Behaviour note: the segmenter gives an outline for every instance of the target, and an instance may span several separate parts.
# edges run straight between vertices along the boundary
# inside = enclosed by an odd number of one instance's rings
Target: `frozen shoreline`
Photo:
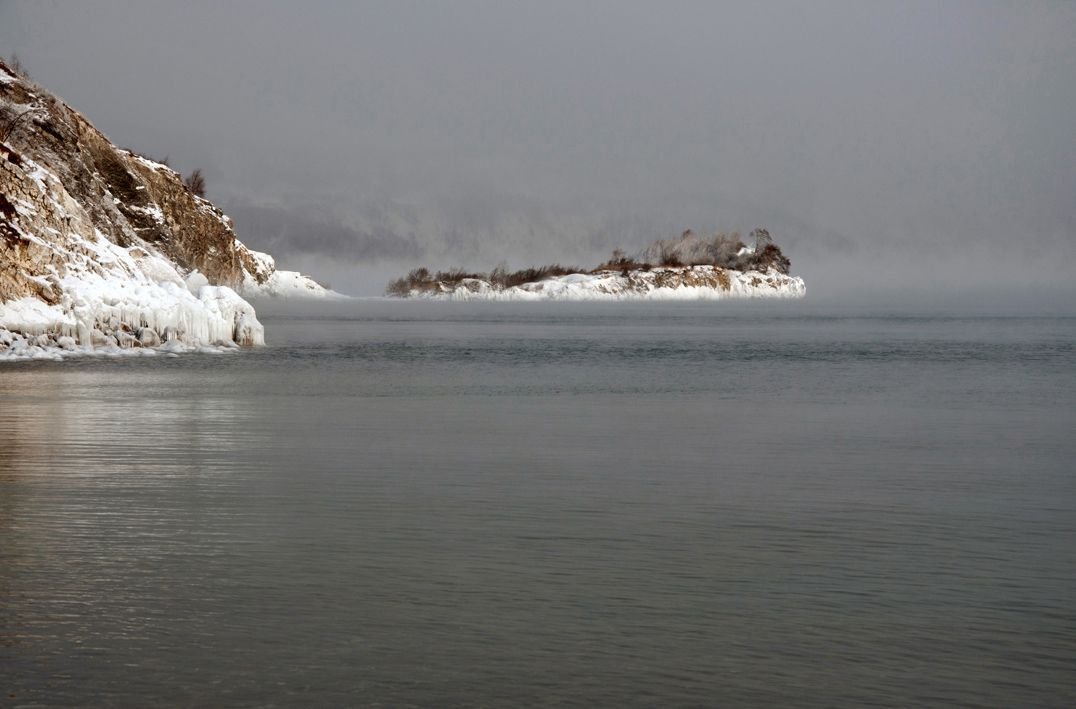
[[[39,359],[57,360],[77,356],[129,356],[161,354],[172,355],[189,352],[218,353],[265,345],[263,328],[252,305],[231,287],[209,285],[197,271],[182,281],[166,261],[156,262],[156,276],[169,275],[156,282],[137,268],[127,279],[105,278],[92,273],[61,279],[59,283],[60,301],[52,305],[32,296],[0,303],[0,362]],[[282,300],[343,301],[348,297],[322,288],[296,272],[273,272],[283,278],[270,280],[273,289],[243,289],[243,296]]]

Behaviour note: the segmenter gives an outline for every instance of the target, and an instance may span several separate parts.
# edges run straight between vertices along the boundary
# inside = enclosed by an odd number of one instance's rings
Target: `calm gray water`
[[[364,302],[325,310],[317,317],[266,317],[270,347],[237,355],[32,363],[0,367],[0,706],[237,706],[480,706],[925,705],[1074,706],[1076,689],[1076,319],[827,317],[755,307],[395,304]]]

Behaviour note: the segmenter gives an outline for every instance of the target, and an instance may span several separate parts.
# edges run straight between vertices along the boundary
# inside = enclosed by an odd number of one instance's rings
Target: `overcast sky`
[[[504,260],[519,267],[540,259],[587,263],[614,246],[640,247],[659,236],[767,226],[811,285],[858,283],[875,267],[880,281],[921,285],[1036,282],[1071,287],[1076,259],[1076,3],[906,2],[691,3],[618,1],[526,2],[15,2],[0,1],[0,52],[16,52],[33,77],[78,109],[117,143],[207,174],[210,196],[234,215],[241,238],[352,292],[378,292],[391,272],[414,265],[488,267]]]

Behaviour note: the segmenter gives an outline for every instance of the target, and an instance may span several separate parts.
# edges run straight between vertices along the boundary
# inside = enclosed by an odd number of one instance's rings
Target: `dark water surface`
[[[492,706],[919,705],[1076,706],[1076,319],[808,317],[703,304],[638,306],[361,304],[336,307],[322,318],[266,317],[270,347],[237,355],[28,363],[0,367],[0,706],[182,706],[277,705]]]

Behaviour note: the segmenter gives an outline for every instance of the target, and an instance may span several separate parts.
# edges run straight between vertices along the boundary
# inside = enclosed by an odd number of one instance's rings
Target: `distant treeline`
[[[594,274],[618,270],[623,276],[634,270],[649,271],[656,267],[673,267],[712,266],[728,270],[765,272],[772,269],[784,274],[789,274],[790,263],[765,229],[754,229],[749,236],[754,241],[753,248],[748,247],[737,232],[715,234],[711,239],[699,239],[691,230],[685,231],[678,240],[660,240],[638,254],[630,257],[617,248],[609,260],[594,268],[567,267],[555,264],[509,272],[503,265],[488,273],[472,272],[461,269],[432,272],[424,267],[416,268],[403,277],[391,281],[386,290],[387,295],[406,296],[413,292],[437,292],[443,287],[451,289],[467,279],[484,280],[500,290],[550,278],[573,274]]]

